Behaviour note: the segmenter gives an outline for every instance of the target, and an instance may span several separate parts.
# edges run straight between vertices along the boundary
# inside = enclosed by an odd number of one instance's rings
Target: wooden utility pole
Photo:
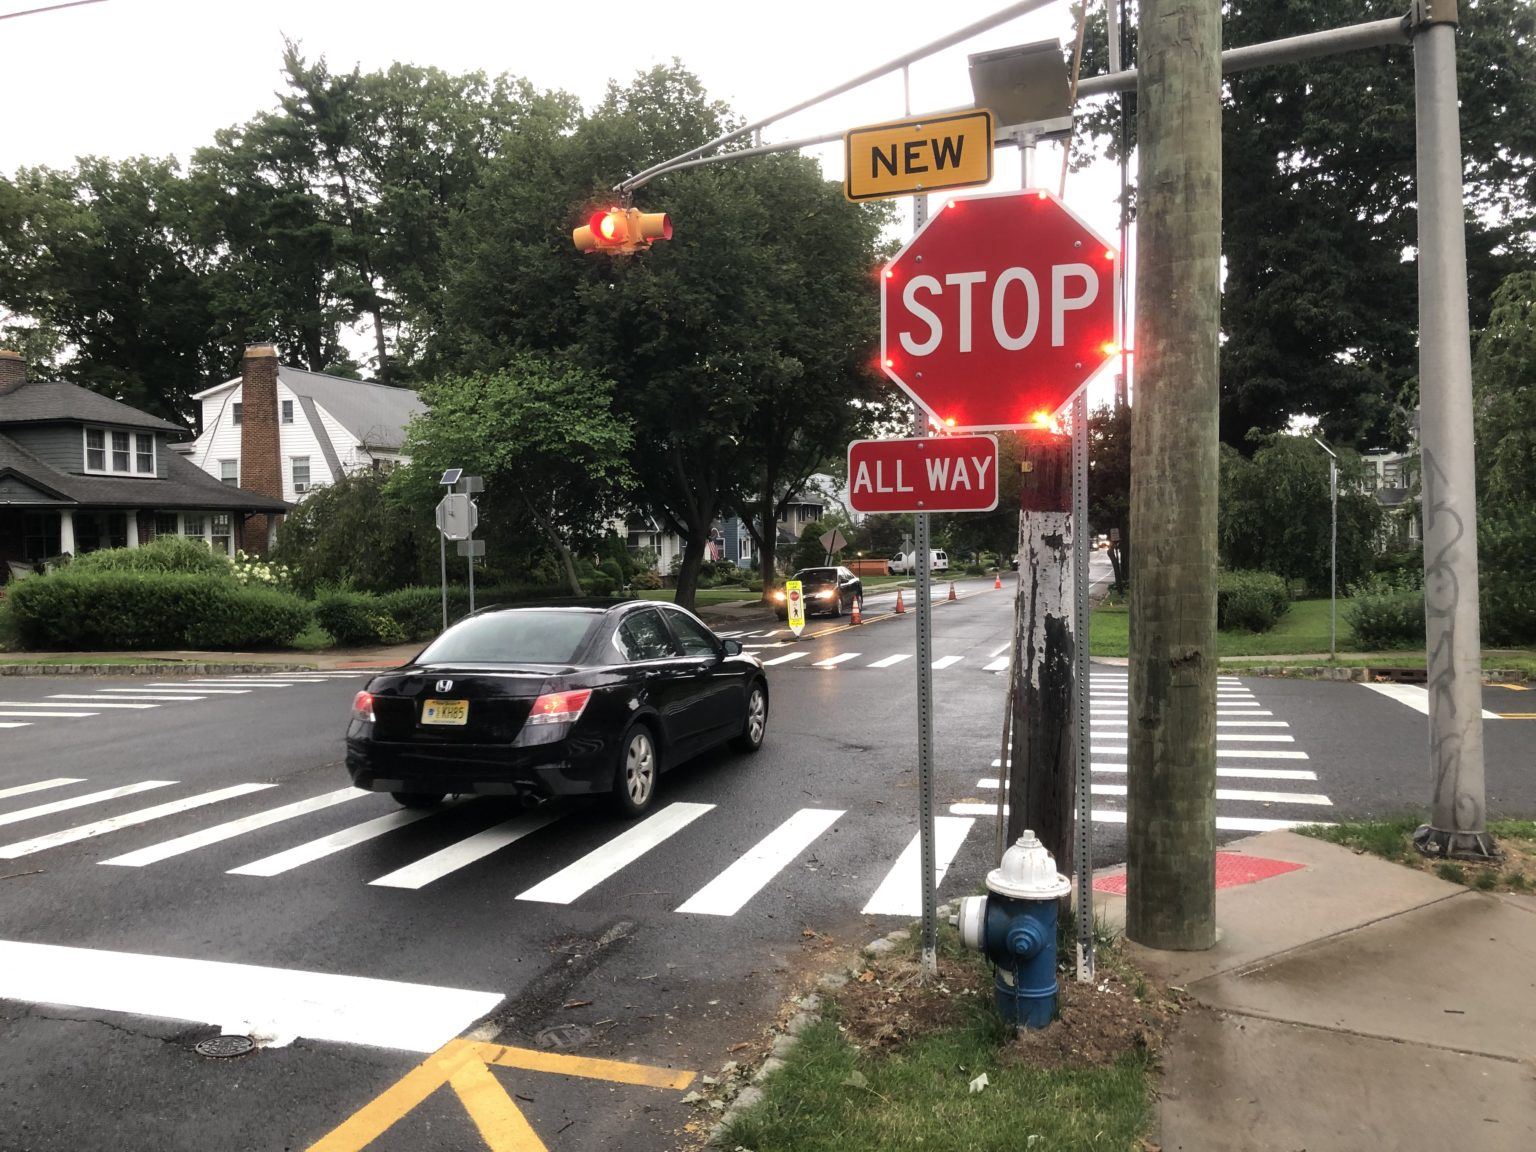
[[[1054,857],[1059,871],[1070,874],[1073,866],[1074,776],[1074,629],[1071,438],[1040,428],[1021,432],[1021,470],[1018,606],[1010,698],[1012,710],[1008,770],[1000,774],[1008,781],[1007,845],[1016,842],[1025,828],[1031,829]]]
[[[1221,17],[1219,0],[1142,0],[1138,44],[1138,243],[1135,340],[1137,388],[1132,421],[1130,625],[1127,937],[1149,947],[1187,951],[1214,945],[1216,635],[1221,183],[1220,81]]]

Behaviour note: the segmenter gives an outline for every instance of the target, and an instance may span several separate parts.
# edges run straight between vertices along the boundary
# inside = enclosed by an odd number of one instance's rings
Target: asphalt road
[[[671,1149],[692,1112],[676,1085],[679,1073],[716,1071],[741,1043],[758,1042],[785,996],[827,966],[830,942],[855,945],[909,921],[917,907],[916,868],[901,872],[916,831],[914,613],[859,627],[818,619],[797,643],[770,617],[734,628],[770,666],[770,737],[759,756],[711,755],[666,777],[654,817],[631,826],[581,803],[528,814],[484,798],[425,815],[399,813],[389,797],[345,793],[341,738],[347,706],[366,674],[161,680],[81,677],[0,679],[0,739],[0,1152],[94,1149],[486,1148],[464,1103],[483,1110],[488,1076],[551,1150]],[[1427,722],[1410,690],[1390,696],[1358,684],[1236,679],[1222,682],[1221,833],[1228,838],[1281,821],[1334,820],[1393,811],[1427,798]],[[1013,588],[960,580],[961,599],[934,608],[937,771],[944,897],[974,890],[992,862],[997,748]],[[1095,863],[1123,859],[1124,668],[1094,666]],[[1487,722],[1489,807],[1496,813],[1536,813],[1530,719]],[[394,1087],[445,1040],[466,1033],[496,1044],[503,1067]],[[236,1060],[206,1059],[192,1045],[223,1030],[256,1034],[265,1046]],[[1489,687],[1484,702],[1497,713],[1536,713],[1529,694]],[[656,1068],[648,1083],[613,1083],[607,1059]],[[550,1055],[574,1058],[552,1072],[526,1067]]]

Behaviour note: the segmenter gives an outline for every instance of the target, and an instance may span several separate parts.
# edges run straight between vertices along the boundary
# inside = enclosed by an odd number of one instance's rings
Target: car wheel
[[[753,683],[748,693],[745,718],[742,731],[732,742],[734,748],[745,753],[755,753],[761,748],[766,732],[766,725],[768,710],[768,698],[766,689],[761,681]]]
[[[839,618],[844,615],[846,610],[842,594],[839,592],[836,598],[832,614],[835,618]]]
[[[436,807],[445,799],[445,793],[393,792],[392,796],[395,801],[404,807],[415,809],[426,809]]]
[[[654,738],[649,728],[638,722],[631,726],[622,740],[619,761],[616,767],[612,797],[614,803],[621,814],[632,817],[640,815],[650,807],[654,797],[659,771],[659,761]]]

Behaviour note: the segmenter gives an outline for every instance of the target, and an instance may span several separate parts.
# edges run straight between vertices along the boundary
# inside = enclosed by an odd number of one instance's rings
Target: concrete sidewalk
[[[1156,978],[1187,992],[1194,1001],[1166,1046],[1160,1107],[1161,1147],[1167,1152],[1310,1152],[1449,1147],[1497,1152],[1536,1149],[1536,897],[1482,893],[1367,855],[1289,832],[1273,832],[1228,844],[1226,866],[1275,870],[1279,861],[1293,870],[1217,890],[1218,944],[1207,952],[1170,953],[1129,946],[1134,960]],[[1096,904],[1112,922],[1123,925],[1124,897],[1096,890]],[[1099,875],[1095,884],[1113,883],[1121,868]]]

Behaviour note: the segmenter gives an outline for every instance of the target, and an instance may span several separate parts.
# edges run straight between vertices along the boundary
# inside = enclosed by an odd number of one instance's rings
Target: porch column
[[[138,512],[135,508],[125,512],[126,522],[126,548],[137,549],[140,545],[138,525]]]
[[[73,557],[76,552],[76,544],[72,509],[65,508],[60,510],[60,551]]]

